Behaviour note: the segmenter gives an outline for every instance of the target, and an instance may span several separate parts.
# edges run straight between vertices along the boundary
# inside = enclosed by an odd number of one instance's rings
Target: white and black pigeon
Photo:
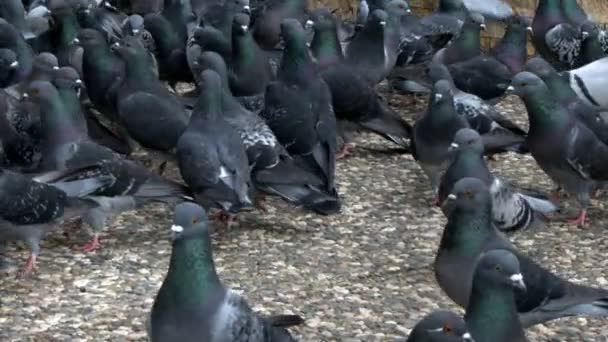
[[[548,199],[525,194],[518,191],[509,184],[491,173],[483,157],[484,147],[482,138],[474,129],[464,128],[457,132],[450,148],[454,153],[450,165],[442,176],[439,186],[438,197],[440,204],[444,203],[456,183],[462,178],[471,177],[482,180],[489,188],[492,198],[492,212],[493,222],[499,230],[510,232],[528,228],[543,222],[546,216],[560,209]],[[447,205],[444,212],[449,212]]]
[[[608,74],[608,56],[576,69],[561,72],[562,77],[568,81],[571,87],[581,99],[589,104],[606,108],[608,107],[608,81],[604,75]]]
[[[575,284],[553,274],[526,256],[517,251],[513,245],[493,226],[492,211],[492,201],[489,189],[482,180],[475,178],[463,178],[456,183],[449,197],[454,203],[444,230],[434,263],[435,273],[439,285],[451,299],[468,310],[472,302],[472,285],[475,268],[483,254],[493,249],[506,249],[515,255],[520,263],[522,276],[526,283],[526,291],[515,291],[515,302],[521,324],[526,327],[563,317],[580,315],[601,316],[608,316],[608,290]],[[475,339],[473,328],[465,316],[468,326]]]
[[[585,225],[586,216],[591,194],[602,182],[608,180],[608,146],[601,141],[588,127],[575,117],[569,114],[566,108],[555,100],[545,83],[535,74],[528,72],[521,72],[514,77],[511,87],[515,93],[522,98],[526,106],[530,127],[527,139],[527,145],[532,155],[540,167],[557,185],[562,186],[565,191],[575,196],[580,208],[578,217],[573,223],[581,226]]]
[[[218,276],[214,262],[207,216],[203,208],[196,204],[186,202],[176,206],[173,223],[171,227],[172,241],[172,250],[168,271],[155,299],[147,325],[150,342],[246,341],[257,342],[269,341],[286,342],[296,341],[285,327],[301,324],[304,320],[298,315],[285,315],[264,317],[253,311],[244,298],[224,286]]]
[[[0,241],[9,241],[20,240],[26,243],[30,251],[28,260],[23,270],[24,275],[35,270],[37,257],[40,251],[39,243],[48,233],[62,223],[79,217],[92,208],[97,206],[96,202],[81,198],[106,185],[109,180],[104,177],[91,177],[72,182],[57,182],[53,184],[47,184],[22,174],[0,169]]]

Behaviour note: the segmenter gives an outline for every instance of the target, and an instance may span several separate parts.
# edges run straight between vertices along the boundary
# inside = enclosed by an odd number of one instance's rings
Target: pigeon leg
[[[348,156],[353,154],[353,151],[355,147],[355,145],[356,144],[348,142],[350,143],[344,143],[338,152],[337,151],[336,158],[338,160],[343,159]]]
[[[101,244],[99,240],[99,235],[98,233],[94,233],[92,239],[81,247],[80,248],[82,251],[87,252],[92,252],[96,250],[101,248]]]
[[[26,276],[30,274],[35,270],[36,266],[36,261],[37,257],[36,253],[32,252],[31,252],[25,265],[24,269],[23,269],[21,274],[22,276]]]
[[[581,209],[578,216],[575,220],[572,220],[568,223],[570,223],[577,226],[582,228],[585,226],[586,216],[586,209],[582,208],[584,209]]]
[[[226,226],[226,228],[232,228],[237,223],[236,216],[236,215],[225,212],[226,211],[219,211],[211,215],[211,219],[217,222]]]
[[[263,212],[268,212],[268,209],[266,205],[266,198],[264,195],[260,194],[256,196],[255,201],[255,207],[259,210]]]
[[[162,161],[158,167],[157,171],[158,175],[162,176],[164,173],[166,169],[167,163],[167,161]]]
[[[432,205],[434,206],[441,207],[441,205],[440,200],[438,195],[436,195],[432,201]]]

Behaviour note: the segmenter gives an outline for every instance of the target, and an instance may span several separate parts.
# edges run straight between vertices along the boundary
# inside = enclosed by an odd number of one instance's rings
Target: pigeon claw
[[[218,223],[222,224],[227,228],[229,229],[236,225],[237,223],[236,215],[228,213],[224,211],[219,211],[211,215],[211,219]]]
[[[81,247],[79,248],[83,251],[88,253],[92,252],[101,248],[101,244],[99,240],[99,237],[96,233],[91,240]]]
[[[336,159],[338,160],[346,158],[348,156],[353,154],[353,149],[354,151],[355,145],[352,143],[344,143],[336,155]]]
[[[581,228],[584,228],[586,220],[586,209],[581,209],[577,218],[573,220],[569,221],[569,223],[577,226]]]
[[[35,254],[30,254],[26,263],[20,275],[23,276],[27,276],[31,274],[36,268],[36,260],[37,258]]]

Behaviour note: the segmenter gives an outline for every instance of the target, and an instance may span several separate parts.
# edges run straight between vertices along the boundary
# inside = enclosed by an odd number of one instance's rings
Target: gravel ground
[[[433,276],[432,263],[445,220],[439,209],[430,206],[431,194],[427,181],[411,156],[371,151],[393,147],[372,136],[360,135],[355,155],[338,163],[337,180],[344,202],[343,214],[331,217],[320,217],[289,206],[278,200],[270,199],[268,213],[255,212],[242,215],[240,225],[229,230],[217,226],[213,235],[216,265],[225,284],[245,294],[254,308],[265,313],[297,313],[305,317],[306,323],[294,331],[302,341],[383,341],[405,336],[418,320],[433,309],[448,308],[459,310],[439,289]],[[43,243],[37,273],[23,280],[11,275],[0,277],[0,341],[146,341],[144,322],[167,268],[170,252],[168,232],[173,209],[152,204],[141,211],[123,214],[106,231],[102,238],[103,250],[90,254],[73,251],[73,247],[86,241],[88,232],[70,229],[52,234]],[[573,281],[608,287],[606,276],[608,243],[604,230],[608,219],[603,203],[595,201],[589,213],[590,226],[584,230],[574,228],[561,221],[550,222],[546,227],[520,233],[512,238],[519,247],[552,270]],[[608,319],[569,318],[528,329],[530,341],[608,341]],[[507,179],[519,185],[549,190],[551,185],[529,156],[506,155],[500,157],[490,165]],[[420,101],[397,95],[386,95],[391,103],[411,121],[414,113],[422,108]],[[499,105],[512,117],[525,122],[525,111],[517,99],[509,98]],[[23,246],[11,246],[7,255],[21,263],[25,262],[26,252]]]

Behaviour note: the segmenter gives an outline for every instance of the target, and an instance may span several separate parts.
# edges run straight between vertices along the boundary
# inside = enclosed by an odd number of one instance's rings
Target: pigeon
[[[544,81],[554,98],[565,107],[566,107],[569,113],[573,115],[586,125],[603,143],[608,144],[608,123],[605,110],[588,103],[579,98],[576,93],[571,87],[568,80],[559,75],[555,69],[550,64],[540,57],[534,57],[527,62],[524,70],[534,73]]]
[[[92,103],[98,111],[113,122],[118,122],[117,97],[118,91],[125,76],[125,63],[111,51],[110,47],[100,32],[92,29],[82,29],[78,35],[78,40],[84,49],[83,58],[83,69],[82,78],[87,89],[87,93]]]
[[[294,19],[285,19],[281,25],[281,29],[285,42],[285,48],[278,75],[278,80],[269,84],[265,93],[265,105],[260,115],[272,130],[279,141],[303,168],[316,174],[324,180],[324,188],[318,189],[337,199],[333,202],[333,207],[324,209],[323,212],[339,212],[338,194],[335,187],[336,120],[333,109],[331,93],[329,87],[318,73],[309,54],[305,39],[305,31],[299,22]]]
[[[99,205],[83,214],[83,220],[91,227],[93,234],[90,240],[81,249],[87,253],[101,248],[100,235],[109,218],[125,211],[136,209],[150,202],[159,202],[171,204],[193,199],[190,190],[183,184],[169,180],[152,172],[143,166],[133,161],[116,159],[110,160],[101,160],[95,163],[55,175],[47,176],[48,180],[54,182],[67,183],[89,178],[100,178],[108,180],[105,185],[88,194],[87,198]]]
[[[469,126],[485,137],[486,153],[490,153],[494,151],[499,152],[504,148],[520,152],[525,152],[524,141],[527,133],[521,128],[504,116],[493,106],[475,95],[459,90],[455,85],[448,69],[444,64],[432,63],[429,67],[429,76],[434,83],[443,80],[448,81],[453,96],[455,109],[457,113],[467,119]]]
[[[148,334],[151,342],[181,341],[186,342],[202,341],[296,341],[285,327],[303,323],[303,319],[296,315],[287,315],[264,317],[254,312],[243,297],[224,287],[217,274],[214,263],[207,216],[203,208],[193,203],[184,203],[176,206],[172,228],[172,252],[167,274],[155,299],[148,322]]]
[[[522,98],[527,108],[530,128],[527,138],[527,145],[532,155],[542,170],[558,185],[562,186],[566,192],[576,195],[576,199],[580,207],[580,211],[577,219],[571,223],[584,227],[586,218],[586,209],[590,202],[590,194],[596,187],[599,181],[606,180],[606,168],[608,164],[608,147],[585,125],[568,114],[567,109],[553,99],[546,84],[535,74],[528,72],[521,72],[515,76],[511,86],[514,92]]]
[[[510,232],[527,228],[543,222],[546,215],[553,213],[560,208],[548,200],[519,192],[501,179],[493,175],[488,168],[483,158],[484,147],[482,138],[475,130],[464,128],[458,131],[450,148],[454,154],[449,166],[441,178],[438,193],[439,204],[444,203],[456,183],[462,178],[473,177],[482,180],[489,188],[492,199],[492,217],[494,225],[501,231]]]
[[[581,36],[579,29],[568,22],[561,8],[561,0],[539,0],[533,21],[531,26],[532,32],[532,41],[538,53],[560,71],[572,67],[573,63],[580,52]]]
[[[413,127],[412,154],[426,175],[429,179],[436,203],[436,198],[441,175],[446,169],[449,163],[449,153],[448,149],[454,139],[454,136],[459,129],[469,127],[468,123],[465,118],[457,114],[454,105],[453,95],[448,81],[442,80],[435,83],[433,89],[430,99],[428,108],[421,118],[416,121]]]
[[[9,83],[14,84],[21,81],[31,72],[34,55],[31,47],[27,43],[19,31],[12,25],[4,19],[0,17],[0,48],[10,49],[17,54],[18,66],[13,78]]]
[[[307,1],[303,0],[269,0],[264,6],[256,17],[253,27],[253,36],[260,46],[266,50],[271,50],[277,47],[280,42],[281,24],[284,19],[291,18],[296,19],[301,23],[305,22],[307,14]]]
[[[89,28],[94,29],[102,33],[106,39],[108,41],[112,43],[118,41],[122,38],[122,23],[126,20],[127,16],[109,3],[108,1],[104,0],[101,3],[84,6],[81,4],[77,5],[75,10],[77,14],[80,23],[83,28]]]
[[[600,59],[608,56],[602,47],[599,39],[600,31],[598,25],[590,21],[587,21],[580,27],[582,36],[580,52],[573,64],[574,67],[580,67],[588,64]]]
[[[345,61],[371,85],[375,85],[385,78],[396,63],[397,54],[395,49],[391,49],[385,39],[385,29],[387,24],[388,16],[386,12],[379,8],[371,13],[365,26],[360,33],[356,35],[346,49],[345,57]]]
[[[495,100],[504,94],[511,80],[513,73],[509,68],[499,60],[492,56],[486,55],[481,55],[471,59],[449,65],[448,68],[452,76],[456,86],[463,91],[474,94],[485,100]]]
[[[13,82],[16,73],[19,66],[18,57],[16,53],[10,49],[1,48],[0,51],[0,87],[3,88],[8,87]]]
[[[219,53],[228,64],[232,57],[232,43],[230,39],[229,41],[222,32],[216,28],[211,26],[196,27],[192,34],[192,36],[189,42],[190,46],[189,47],[188,54],[192,55],[192,51],[189,51],[196,45],[198,45],[202,51],[213,51]],[[197,58],[194,57],[188,57],[191,62]],[[190,66],[191,70],[192,66]]]
[[[32,171],[37,168],[41,157],[39,140],[34,138],[26,131],[19,131],[10,119],[16,116],[15,112],[19,112],[19,108],[20,104],[17,99],[3,90],[0,90],[0,139],[2,147],[2,165],[4,168],[15,169],[22,171]]]
[[[232,55],[229,76],[231,93],[237,96],[249,96],[264,93],[267,84],[272,80],[272,70],[267,55],[257,44],[253,38],[249,28],[250,21],[248,15],[241,13],[235,15],[232,24]]]
[[[529,25],[529,21],[527,18],[520,16],[513,16],[508,20],[508,24],[505,33],[498,43],[490,50],[488,54],[507,66],[513,74],[523,71],[523,68],[528,56],[527,45],[527,28]]]
[[[481,31],[486,29],[485,18],[477,13],[472,13],[465,21],[462,27],[460,34],[454,39],[444,48],[438,51],[433,58],[433,61],[447,65],[462,61],[465,61],[481,54],[481,39],[480,35]]]
[[[468,333],[466,325],[462,317],[450,311],[444,310],[437,310],[425,316],[421,321],[419,321],[410,333],[408,339],[404,342],[473,342],[470,333]]]
[[[475,12],[483,14],[485,18],[486,17],[498,20],[503,20],[510,19],[513,15],[514,12],[510,5],[504,0],[463,0],[464,6],[471,12]]]
[[[96,206],[95,202],[80,198],[104,185],[104,180],[99,178],[89,178],[76,182],[66,183],[55,186],[39,182],[19,173],[0,169],[0,189],[2,189],[0,199],[0,223],[0,241],[22,240],[26,243],[30,251],[30,255],[23,270],[23,274],[30,274],[36,267],[36,260],[40,250],[39,243],[44,236],[61,223],[78,217],[88,210]]]
[[[3,18],[12,24],[16,29],[20,31],[23,37],[28,40],[35,38],[45,33],[49,30],[50,23],[49,16],[50,12],[46,6],[37,6],[26,12],[23,2],[19,0],[5,0],[0,5],[0,18]]]
[[[77,37],[81,28],[74,11],[70,4],[63,0],[56,0],[50,3],[50,7],[54,24],[51,37],[52,41],[53,53],[57,56],[60,66],[72,66],[82,74],[82,62],[83,48],[77,44],[79,41]]]
[[[506,249],[515,254],[520,264],[523,277],[526,281],[527,291],[514,293],[519,318],[524,328],[562,317],[578,315],[605,316],[608,312],[608,291],[571,283],[551,273],[540,266],[531,259],[516,251],[507,238],[500,234],[492,224],[492,209],[491,196],[488,188],[483,181],[475,178],[463,178],[456,183],[449,197],[454,203],[454,207],[449,216],[445,227],[434,263],[435,273],[438,283],[448,296],[459,305],[468,308],[475,265],[483,253],[493,249]],[[475,338],[471,325],[467,322],[468,327]]]
[[[179,137],[176,147],[176,153],[180,174],[192,191],[196,201],[207,208],[218,208],[230,214],[235,214],[242,210],[248,210],[253,206],[250,197],[250,173],[246,151],[241,139],[236,131],[223,117],[222,88],[221,79],[215,71],[206,70],[201,73],[200,94],[189,124],[183,134]]]
[[[561,74],[563,78],[567,80],[572,88],[583,101],[595,106],[608,107],[608,96],[606,80],[603,76],[608,70],[608,58],[603,58],[579,68],[567,71],[563,71]]]
[[[50,171],[72,169],[91,164],[103,159],[113,159],[114,155],[112,151],[91,141],[86,132],[86,123],[83,119],[81,111],[70,111],[63,101],[57,88],[47,81],[34,81],[29,86],[24,96],[38,105],[41,112],[42,134],[42,151],[41,170]]]
[[[147,52],[128,42],[124,42],[113,49],[124,60],[126,73],[122,85],[118,88],[117,101],[117,107],[120,121],[124,126],[129,135],[143,147],[162,154],[171,153],[179,138],[186,128],[189,117],[182,102],[159,81],[151,70],[149,64],[144,62],[148,60]]]
[[[228,1],[218,1],[210,2],[210,5],[200,14],[202,15],[199,20],[201,22],[206,26],[210,26],[218,29],[229,42],[232,42],[232,35],[234,24],[234,17],[243,14],[247,16],[250,12],[249,4],[249,0],[230,0]]]
[[[335,17],[320,17],[314,22],[315,35],[311,44],[312,52],[319,65],[327,65],[321,72],[322,77],[331,90],[333,107],[337,120],[354,124],[360,129],[378,134],[403,147],[408,148],[412,127],[406,122],[394,111],[388,105],[375,90],[351,65],[344,63],[336,32]],[[354,145],[349,141],[347,133],[343,132],[344,144],[338,158],[343,157],[348,154]]]
[[[518,257],[506,249],[494,249],[485,252],[479,259],[473,274],[470,299],[466,307],[465,321],[473,339],[477,341],[524,342],[528,341],[521,323],[518,318],[515,297],[516,291],[527,291],[526,282],[535,280],[523,277]]]

